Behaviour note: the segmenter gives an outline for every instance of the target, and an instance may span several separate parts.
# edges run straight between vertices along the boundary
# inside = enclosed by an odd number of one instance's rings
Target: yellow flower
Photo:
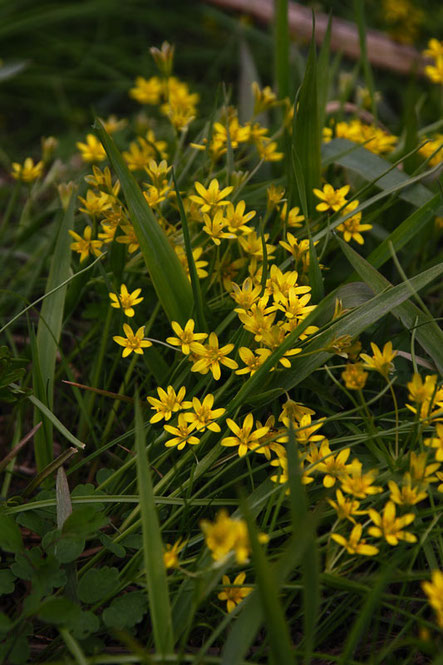
[[[341,478],[351,466],[346,464],[351,451],[350,448],[346,448],[336,455],[332,454],[328,441],[324,439],[320,447],[320,459],[322,460],[317,463],[315,468],[322,473],[324,473],[323,484],[325,487],[329,488],[334,486],[337,478]]]
[[[375,537],[384,537],[387,542],[392,546],[397,545],[400,539],[410,543],[416,542],[417,538],[414,534],[403,530],[404,527],[410,524],[414,521],[415,517],[414,513],[408,513],[397,519],[395,503],[392,501],[388,501],[385,506],[382,515],[373,509],[369,509],[369,515],[371,519],[376,526],[369,527],[368,533]]]
[[[247,347],[239,347],[239,354],[241,359],[246,366],[244,368],[236,370],[236,374],[240,375],[245,374],[249,374],[252,376],[266,360],[271,354],[271,349],[259,348],[253,351]]]
[[[277,152],[277,142],[271,140],[267,138],[263,138],[262,140],[256,141],[256,146],[258,154],[261,160],[266,162],[270,162],[281,161],[284,156],[284,152]]]
[[[360,223],[362,215],[360,211],[347,219],[336,227],[339,232],[343,233],[343,237],[346,242],[350,242],[353,238],[360,245],[364,245],[364,239],[360,232],[369,231],[373,226],[369,224],[362,224]],[[341,215],[346,215],[359,206],[359,200],[354,200],[347,205],[342,211]]]
[[[311,414],[306,413],[300,417],[298,426],[295,426],[294,431],[298,444],[307,445],[311,443],[320,442],[325,439],[324,435],[314,434],[322,427],[323,423],[322,421],[315,424],[311,424]],[[281,414],[279,418],[289,428],[289,418]],[[289,437],[285,434],[285,435],[277,440],[280,442],[287,442]]]
[[[159,103],[162,91],[162,84],[161,79],[155,76],[147,80],[144,77],[138,76],[135,82],[135,87],[131,88],[129,92],[129,96],[142,104],[146,104],[155,105]]]
[[[205,519],[200,522],[200,526],[205,536],[205,542],[215,561],[220,561],[224,559],[228,556],[230,552],[234,551],[236,560],[238,564],[243,564],[247,562],[250,551],[250,545],[249,536],[246,523],[240,519],[234,519],[229,516],[226,510],[223,509],[218,512],[214,524]],[[259,534],[259,541],[263,543],[267,542],[268,538],[265,534]]]
[[[193,423],[194,427],[200,431],[203,432],[206,428],[214,432],[220,432],[221,430],[220,426],[214,421],[225,413],[226,409],[224,408],[212,409],[214,402],[214,394],[209,394],[205,396],[202,403],[197,397],[193,397],[192,404],[193,412],[189,412],[184,415],[187,422]]]
[[[207,189],[199,182],[194,182],[195,189],[199,195],[190,195],[189,199],[201,206],[201,212],[207,212],[216,207],[229,205],[229,201],[224,198],[232,192],[233,188],[231,185],[220,190],[219,184],[217,179],[212,179]]]
[[[338,520],[347,519],[355,524],[356,522],[353,515],[359,515],[366,514],[367,511],[358,510],[360,502],[353,499],[349,499],[345,497],[340,489],[336,489],[336,502],[328,498],[327,501],[333,507],[337,514]]]
[[[422,588],[428,597],[428,602],[435,611],[437,616],[437,622],[439,627],[443,629],[443,572],[437,570],[433,570],[431,576],[431,581],[426,581],[422,582]]]
[[[296,421],[300,422],[304,415],[315,415],[315,411],[305,406],[290,399],[288,399],[283,406],[281,413],[278,419],[281,422],[285,425],[285,427],[289,428],[289,423],[291,420],[294,426],[298,426]]]
[[[116,237],[116,241],[121,244],[127,244],[129,253],[134,253],[139,247],[138,239],[134,227],[130,224],[122,224],[121,230],[123,231],[123,234]]]
[[[161,46],[161,50],[155,47],[151,47],[149,50],[158,68],[165,78],[167,78],[171,75],[173,63],[174,53],[175,47],[171,45],[166,41],[164,41]]]
[[[258,428],[253,431],[254,421],[252,413],[250,413],[245,416],[242,427],[239,427],[232,419],[228,418],[225,423],[234,434],[234,436],[222,438],[221,445],[227,447],[238,447],[238,455],[241,457],[245,456],[248,450],[252,450],[259,445],[259,439],[269,432],[269,427],[263,426]]]
[[[23,181],[24,182],[32,182],[38,179],[42,175],[43,171],[44,165],[43,161],[40,161],[35,164],[32,158],[26,158],[23,165],[16,162],[12,163],[12,172],[11,174],[14,179]]]
[[[144,354],[142,349],[152,346],[151,342],[143,339],[144,335],[144,326],[142,326],[134,333],[128,324],[124,323],[123,327],[126,337],[118,336],[114,336],[113,339],[116,343],[123,347],[122,357],[126,357],[133,352],[140,355]]]
[[[427,453],[423,453],[417,454],[411,451],[410,462],[410,471],[412,479],[421,488],[426,488],[428,483],[437,482],[437,477],[433,474],[440,468],[440,463],[427,464]]]
[[[437,423],[436,428],[436,436],[434,437],[424,439],[424,444],[430,447],[435,449],[435,459],[439,462],[443,462],[443,424]]]
[[[110,293],[108,294],[111,300],[111,307],[116,308],[120,308],[120,307],[124,310],[124,314],[129,317],[133,317],[135,313],[133,307],[142,301],[143,301],[143,297],[138,297],[141,292],[141,288],[136,289],[130,294],[125,284],[122,284],[120,290],[120,294]]]
[[[74,238],[75,242],[71,243],[70,248],[80,254],[80,263],[84,261],[88,257],[90,253],[95,255],[97,257],[103,253],[99,250],[104,243],[100,240],[91,240],[92,228],[88,226],[84,228],[83,237],[71,230],[69,230],[70,235]]]
[[[443,55],[439,55],[435,60],[435,65],[427,65],[424,69],[426,76],[434,83],[439,84],[443,84]]]
[[[377,547],[371,545],[367,545],[365,539],[361,539],[363,525],[357,523],[353,528],[349,538],[347,539],[340,535],[335,533],[331,534],[333,540],[344,547],[349,554],[356,554],[368,556],[376,555],[379,551]]]
[[[123,118],[119,120],[116,115],[112,114],[105,120],[100,118],[101,121],[106,131],[110,134],[114,133],[121,130],[127,126],[128,122],[127,120]]]
[[[289,227],[294,228],[298,228],[303,226],[302,222],[306,219],[302,214],[301,216],[299,207],[292,207],[287,214],[287,203],[285,202],[282,207],[280,212],[280,216],[283,221],[286,222]]]
[[[323,201],[316,206],[316,210],[323,212],[331,209],[336,212],[346,204],[346,196],[350,188],[349,184],[336,190],[329,184],[325,184],[322,190],[315,188],[313,190],[314,194]]]
[[[382,352],[377,345],[371,342],[371,346],[373,353],[372,357],[367,354],[360,354],[360,358],[364,361],[364,368],[377,371],[387,379],[389,373],[394,369],[392,361],[397,355],[397,351],[392,351],[392,342],[388,341],[384,346]]]
[[[87,190],[86,198],[78,196],[79,200],[82,202],[84,207],[79,208],[80,211],[85,213],[91,216],[95,216],[111,208],[112,206],[112,202],[109,195],[104,192],[100,192],[96,194],[91,190]]]
[[[372,470],[362,475],[362,465],[360,461],[356,459],[354,459],[351,464],[350,474],[345,475],[341,479],[341,489],[345,492],[352,495],[357,498],[364,499],[368,496],[382,492],[383,488],[378,486],[374,486],[373,483],[377,474],[377,470]]]
[[[356,363],[354,364],[347,364],[346,369],[341,373],[342,378],[345,382],[346,388],[353,390],[360,390],[364,388],[367,379],[368,373],[364,371],[363,367],[361,363]]]
[[[222,591],[218,595],[219,599],[227,602],[227,609],[228,613],[232,612],[239,603],[248,595],[253,591],[252,587],[242,586],[246,577],[246,573],[242,572],[236,576],[231,586],[230,577],[223,575],[222,580],[224,586]]]
[[[403,477],[402,487],[400,488],[395,481],[391,480],[387,482],[390,490],[390,500],[399,505],[414,505],[424,500],[429,496],[426,491],[427,484],[421,483],[421,486],[413,486],[412,483],[411,474],[407,471]]]
[[[153,159],[151,159],[145,169],[152,182],[152,184],[158,188],[160,188],[167,184],[167,178],[168,174],[172,168],[172,166],[168,166],[166,160],[162,160],[159,164]]]
[[[153,185],[148,185],[148,190],[143,191],[143,195],[148,204],[151,208],[155,208],[157,206],[162,202],[165,201],[170,189],[168,186],[161,188],[159,188]]]
[[[88,134],[86,137],[86,143],[80,142],[76,143],[77,148],[80,150],[82,158],[84,162],[98,162],[102,161],[106,159],[106,152],[100,141],[92,134]]]
[[[443,134],[437,133],[432,139],[428,139],[426,143],[419,149],[419,152],[424,158],[429,160],[429,166],[432,167],[437,165],[441,163],[443,159]]]
[[[178,417],[178,422],[177,427],[169,425],[164,425],[164,429],[169,433],[173,434],[174,438],[168,439],[165,443],[165,447],[177,447],[178,450],[182,450],[187,444],[192,445],[198,445],[200,442],[198,438],[190,433],[195,429],[195,424],[187,424],[184,413],[180,413]]]
[[[437,388],[437,375],[426,375],[424,383],[419,373],[414,373],[411,381],[407,385],[409,392],[408,398],[420,406],[419,412],[421,418],[433,417],[432,409],[436,406],[441,409],[443,406],[443,388]],[[406,403],[407,408],[414,413],[417,413],[417,409]]]
[[[257,211],[251,211],[245,214],[245,210],[246,204],[244,200],[240,200],[236,206],[230,202],[225,210],[225,220],[228,225],[228,232],[235,233],[241,232],[247,234],[251,232],[251,230],[247,225],[248,222],[255,217]]]
[[[285,192],[284,187],[271,184],[267,189],[267,209],[272,210],[280,204],[285,199],[283,199]]]
[[[244,280],[241,289],[236,283],[232,282],[232,291],[230,295],[241,309],[248,310],[252,307],[252,305],[258,301],[261,291],[261,285],[254,286],[250,276]]]
[[[187,355],[194,350],[195,343],[200,342],[208,337],[206,333],[194,333],[195,321],[191,319],[186,322],[184,329],[177,323],[179,322],[171,321],[171,326],[177,337],[168,337],[165,341],[174,346],[181,346],[182,353]]]
[[[227,227],[227,222],[223,215],[223,210],[218,208],[212,218],[206,213],[203,214],[205,224],[202,230],[210,236],[215,245],[220,245],[222,239],[234,239],[235,235],[232,233],[228,233],[223,230]]]
[[[160,387],[157,388],[157,391],[159,399],[149,396],[145,399],[151,404],[151,408],[157,412],[151,417],[150,422],[155,423],[163,419],[167,421],[171,418],[172,414],[182,409],[186,409],[191,408],[193,402],[187,401],[183,401],[186,393],[186,389],[183,385],[179,390],[177,394],[172,386],[168,385],[166,391]]]
[[[233,360],[225,356],[234,349],[234,344],[228,344],[219,348],[219,342],[216,334],[212,331],[209,336],[208,344],[202,345],[196,341],[193,352],[197,358],[190,371],[206,374],[210,370],[215,380],[219,380],[221,375],[220,363],[232,369],[236,369],[239,365]]]
[[[443,41],[440,41],[435,38],[431,38],[428,43],[428,48],[423,51],[423,56],[435,59],[439,57],[439,56],[443,56]]]
[[[258,83],[254,81],[251,85],[252,90],[254,99],[254,108],[253,112],[255,116],[270,108],[278,104],[277,96],[268,85],[261,90]]]
[[[192,252],[193,257],[197,273],[197,276],[201,279],[208,276],[207,271],[203,269],[208,265],[208,261],[200,260],[200,258],[203,252],[203,247],[196,247]],[[190,279],[189,267],[185,250],[181,245],[176,245],[174,249],[189,279]]]
[[[178,555],[185,545],[187,543],[182,541],[180,537],[173,545],[169,544],[166,545],[166,548],[163,554],[163,558],[164,564],[166,569],[177,568],[179,565],[179,560]]]

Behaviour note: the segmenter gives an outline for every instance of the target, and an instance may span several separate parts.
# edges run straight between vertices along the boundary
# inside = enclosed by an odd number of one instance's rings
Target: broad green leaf
[[[80,579],[78,583],[78,596],[81,601],[89,604],[93,604],[105,599],[107,595],[112,593],[118,588],[119,582],[119,570],[114,567],[104,566],[102,567],[89,569]]]
[[[172,624],[167,577],[163,559],[163,546],[159,521],[156,508],[152,483],[146,452],[143,418],[138,395],[136,393],[135,412],[135,448],[137,456],[137,473],[140,504],[146,584],[149,600],[149,610],[153,627],[154,641],[157,652],[163,656],[173,652],[173,641]]]
[[[14,553],[23,551],[23,542],[20,529],[13,518],[3,514],[0,514],[0,549],[1,549],[7,552],[12,552]]]
[[[97,135],[104,147],[113,168],[116,173],[125,196],[130,215],[131,222],[134,227],[143,257],[159,300],[169,320],[176,320],[183,326],[190,317],[193,304],[191,285],[176,254],[146,201],[139,187],[111,137],[107,133],[97,118],[94,127]]]
[[[147,610],[148,605],[146,595],[140,591],[132,591],[122,596],[115,598],[112,602],[109,607],[104,610],[103,615],[103,620],[106,626],[121,630],[125,628],[131,628],[141,621]]]
[[[429,320],[429,317],[414,304],[410,302],[405,302],[392,309],[392,314],[401,320],[407,330],[415,329],[416,340],[431,357],[440,373],[443,373],[443,332],[434,319]],[[391,283],[345,242],[339,239],[342,250],[360,277],[377,293],[381,293],[392,287]]]

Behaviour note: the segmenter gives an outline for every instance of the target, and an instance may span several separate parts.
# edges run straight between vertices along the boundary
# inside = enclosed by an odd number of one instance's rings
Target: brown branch
[[[367,30],[367,46],[368,58],[372,65],[404,75],[416,71],[422,75],[426,60],[414,47],[397,43],[381,32],[374,30]],[[360,49],[358,31],[355,23],[339,18],[332,18],[331,49],[335,51],[340,51],[349,58],[356,59],[360,58]],[[274,0],[205,0],[206,3],[217,5],[225,9],[239,11],[250,15],[259,21],[267,24],[273,22],[274,10]],[[311,38],[312,30],[312,13],[310,9],[294,2],[289,2],[288,18],[290,32],[293,37],[307,41]],[[315,38],[317,43],[322,43],[327,29],[328,21],[328,15],[316,11],[315,16],[316,25]]]

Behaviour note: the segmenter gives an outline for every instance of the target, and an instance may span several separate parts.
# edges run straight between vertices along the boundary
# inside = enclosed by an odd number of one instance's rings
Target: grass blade
[[[274,661],[280,665],[294,665],[295,660],[292,652],[289,631],[284,612],[278,594],[278,586],[275,573],[269,563],[258,538],[257,528],[245,500],[240,505],[247,523],[251,546],[253,563],[255,571],[259,597],[267,627],[271,651]]]
[[[56,361],[56,355],[61,334],[67,285],[55,290],[57,286],[66,282],[70,275],[70,245],[71,239],[68,232],[73,226],[76,197],[72,193],[69,203],[59,228],[45,291],[45,297],[41,308],[35,344],[38,358],[40,378],[34,383],[35,396],[52,409],[53,404],[54,376]],[[52,461],[52,423],[45,418],[43,423],[43,427],[37,431],[34,440],[34,445],[37,468],[39,472]],[[34,425],[40,420],[40,414],[36,408],[34,412]]]
[[[176,320],[183,326],[190,317],[193,303],[191,286],[176,254],[146,201],[138,185],[123,159],[114,142],[97,118],[94,127],[97,135],[104,147],[120,182],[129,210],[131,222],[134,227],[143,257],[151,278],[159,300],[169,320]]]
[[[173,168],[172,174],[182,226],[185,248],[188,263],[195,308],[196,319],[199,331],[207,331],[207,326],[204,313],[202,295],[198,276],[192,252],[191,236],[190,235],[186,213],[184,209],[182,200],[177,183],[174,170]]]
[[[436,322],[424,313],[415,305],[409,302],[404,303],[392,309],[392,314],[401,320],[406,329],[410,330],[416,328],[416,339],[433,360],[440,373],[443,372],[443,332]],[[392,286],[389,281],[385,278],[367,261],[362,257],[345,242],[339,239],[339,242],[343,252],[359,275],[374,291],[380,293]]]
[[[312,216],[314,209],[314,199],[313,188],[318,187],[320,183],[321,155],[321,134],[319,124],[317,93],[317,72],[315,40],[313,34],[312,38],[304,77],[298,97],[298,104],[294,119],[293,136],[293,145],[297,154],[304,177],[304,182],[308,213]],[[313,24],[313,33],[315,32],[315,24]]]
[[[288,0],[275,0],[274,31],[274,74],[275,86],[279,100],[289,96],[289,37],[288,14]]]
[[[300,533],[302,528],[306,530],[307,544],[301,560],[303,577],[303,596],[304,610],[303,614],[305,654],[303,664],[309,665],[314,649],[315,636],[320,602],[320,584],[319,559],[316,535],[314,527],[315,521],[308,512],[308,501],[305,489],[302,483],[302,476],[297,443],[292,422],[290,422],[287,450],[288,458],[288,481],[290,492],[290,502],[292,529],[294,534]],[[307,524],[312,526],[306,529]]]
[[[135,448],[137,456],[137,472],[140,503],[146,584],[149,600],[149,608],[153,629],[155,647],[157,652],[163,656],[172,653],[173,647],[172,623],[167,578],[163,558],[163,546],[159,522],[155,504],[152,481],[146,456],[144,426],[141,407],[137,393],[135,399]]]
[[[387,238],[385,238],[369,256],[367,260],[370,264],[376,268],[380,267],[391,258],[389,247],[391,241],[396,251],[397,251],[405,246],[424,230],[425,226],[434,218],[442,201],[441,193],[436,195],[402,222]]]

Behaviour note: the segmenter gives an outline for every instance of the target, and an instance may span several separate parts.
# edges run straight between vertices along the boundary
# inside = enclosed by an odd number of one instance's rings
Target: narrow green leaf
[[[305,652],[303,664],[309,665],[314,649],[317,621],[320,604],[320,580],[318,548],[314,526],[315,522],[308,512],[308,501],[305,489],[302,482],[302,472],[296,439],[292,422],[290,422],[287,447],[288,461],[288,482],[290,493],[290,502],[292,529],[294,534],[300,533],[303,525],[310,524],[311,528],[305,526],[308,543],[301,560],[302,567],[303,599],[304,608],[303,615]]]
[[[57,518],[57,528],[61,530],[65,521],[72,512],[72,506],[68,482],[64,469],[62,466],[57,469],[56,484],[56,496]]]
[[[318,334],[304,349],[305,356],[301,355],[294,358],[291,369],[282,371],[272,378],[268,389],[279,388],[282,393],[293,388],[306,378],[328,359],[333,353],[324,350],[333,340],[346,334],[354,337],[397,307],[410,297],[410,284],[417,292],[436,279],[443,273],[443,263],[425,271],[410,280],[409,284],[400,284],[385,291],[368,300],[365,304],[356,308],[330,325],[324,332]],[[325,312],[335,300],[335,294],[329,294],[308,317],[306,317],[284,342],[243,386],[232,401],[234,406],[244,400],[247,394],[258,387],[269,370],[288,349],[295,345],[295,341],[300,333],[309,325],[313,324],[319,315]]]
[[[163,559],[163,546],[159,522],[155,504],[152,482],[146,452],[144,427],[141,407],[137,392],[135,398],[135,446],[137,457],[137,473],[140,502],[146,584],[149,600],[149,608],[153,629],[155,647],[159,654],[164,656],[173,652],[173,643],[172,624],[167,577]]]
[[[204,332],[207,330],[207,326],[204,314],[202,295],[198,276],[192,251],[191,237],[190,235],[186,213],[184,208],[173,168],[172,174],[182,226],[185,248],[188,263],[195,308],[198,329]]]
[[[385,190],[389,193],[399,192],[398,197],[418,208],[422,206],[434,197],[433,193],[418,181],[436,171],[435,169],[412,178],[386,160],[363,147],[357,145],[348,139],[336,138],[322,145],[322,159],[323,167],[330,163],[335,163],[356,173],[369,182],[373,182],[377,188]]]
[[[107,133],[97,118],[94,127],[97,135],[104,147],[120,182],[129,210],[131,222],[134,227],[143,257],[158,297],[170,321],[175,320],[183,326],[190,317],[193,303],[191,286],[188,279],[176,254],[146,201],[139,187],[111,137]]]
[[[245,500],[241,504],[241,508],[247,523],[252,553],[252,557],[259,597],[266,623],[270,646],[274,661],[280,665],[294,665],[295,661],[292,652],[288,626],[278,594],[278,586],[274,571],[269,563],[259,540],[256,526]]]
[[[372,113],[376,122],[377,116],[377,109],[375,97],[375,86],[371,66],[368,58],[366,36],[366,29],[363,0],[354,0],[354,12],[356,16],[356,21],[358,28],[360,51],[360,60],[362,64],[366,85],[367,88],[370,94]]]
[[[20,552],[24,549],[22,537],[20,529],[15,520],[8,515],[0,514],[0,548],[7,552],[14,552],[12,553]]]
[[[289,96],[289,36],[288,13],[288,0],[274,0],[275,9],[274,14],[274,74],[275,86],[279,100]]]
[[[365,630],[369,624],[374,614],[376,607],[380,600],[384,588],[390,581],[396,562],[396,556],[383,566],[375,582],[368,593],[366,600],[361,609],[357,614],[356,620],[351,628],[339,661],[339,665],[346,665],[350,660],[359,642],[364,635]]]
[[[70,247],[71,239],[68,232],[73,228],[76,197],[73,192],[59,228],[45,291],[45,297],[41,308],[36,337],[36,349],[40,376],[38,381],[34,381],[34,391],[36,396],[51,409],[53,404],[54,378],[56,355],[61,334],[65,301],[67,286],[66,281],[70,275]],[[52,423],[45,418],[41,429],[37,431],[34,440],[34,448],[39,451],[36,457],[38,471],[42,471],[43,467],[50,463],[52,456]],[[34,409],[34,425],[40,420],[39,411]],[[65,284],[62,288],[55,290],[59,284]]]
[[[45,416],[49,419],[54,427],[69,441],[78,448],[83,449],[85,448],[85,444],[78,440],[43,403],[37,398],[33,395],[29,395],[28,398],[41,412]]]
[[[367,261],[376,268],[380,267],[390,259],[389,242],[392,242],[396,252],[411,242],[415,237],[421,233],[430,220],[434,218],[442,201],[441,193],[436,195],[415,211],[406,219],[386,238],[385,238],[369,256]]]
[[[308,214],[312,216],[314,209],[314,199],[313,188],[318,187],[320,183],[321,155],[321,136],[319,122],[317,95],[317,73],[315,40],[313,34],[311,41],[305,73],[298,97],[298,103],[294,118],[293,137],[293,145],[300,162],[302,172],[304,176],[305,193],[308,206]],[[313,33],[315,32],[315,26],[313,22]]]
[[[392,309],[392,314],[401,320],[407,330],[415,329],[415,337],[418,342],[433,360],[440,373],[443,373],[443,332],[436,322],[411,302],[405,302]],[[361,278],[377,293],[382,293],[393,285],[371,265],[345,242],[339,239],[339,243],[345,255]]]
[[[326,106],[328,99],[330,75],[329,67],[331,32],[332,20],[332,15],[330,14],[326,31],[320,49],[318,58],[317,75],[318,114],[319,128],[320,135],[322,135],[326,113]]]

